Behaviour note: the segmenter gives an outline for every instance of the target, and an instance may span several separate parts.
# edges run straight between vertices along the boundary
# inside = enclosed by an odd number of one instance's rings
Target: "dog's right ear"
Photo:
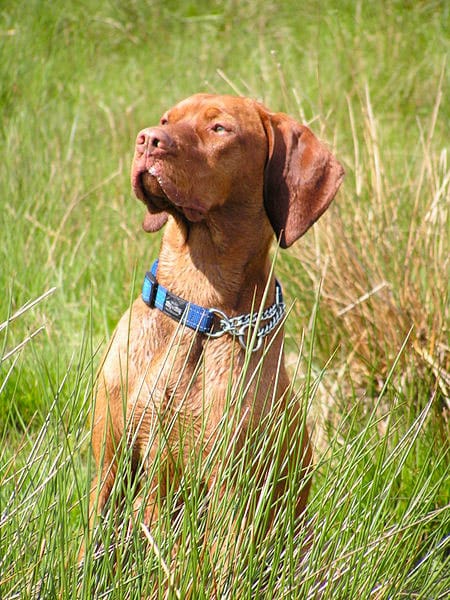
[[[162,228],[165,224],[167,222],[168,216],[166,212],[152,213],[147,211],[144,217],[143,221],[142,226],[145,232],[150,233],[156,232]]]

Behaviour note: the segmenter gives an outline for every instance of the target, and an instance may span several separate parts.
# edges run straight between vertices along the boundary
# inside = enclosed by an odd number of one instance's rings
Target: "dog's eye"
[[[213,124],[212,130],[217,133],[224,133],[227,131],[225,127],[222,124],[218,123],[214,125]]]
[[[162,119],[161,117],[160,124],[162,125],[166,125],[168,123],[168,119],[164,117]]]

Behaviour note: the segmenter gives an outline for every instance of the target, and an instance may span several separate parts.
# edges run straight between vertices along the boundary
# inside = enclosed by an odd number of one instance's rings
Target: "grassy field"
[[[132,0],[37,1],[3,0],[0,6],[0,368],[0,598],[18,598],[313,598],[346,599],[448,598],[450,594],[450,507],[449,188],[449,88],[450,8],[447,1],[319,2]],[[207,511],[198,482],[207,466],[192,458],[191,478],[161,506],[161,521],[156,531],[119,532],[114,556],[87,545],[85,563],[78,565],[78,550],[86,535],[87,496],[94,467],[88,449],[92,383],[100,354],[118,319],[138,291],[143,274],[158,252],[160,235],[147,236],[141,229],[143,210],[130,192],[129,171],[135,135],[141,127],[155,123],[167,107],[196,91],[247,94],[306,123],[331,146],[347,170],[344,185],[326,215],[296,246],[278,256],[276,271],[292,309],[286,325],[288,364],[314,432],[315,460],[309,517],[314,539],[306,557],[299,556],[303,532],[292,520],[289,508],[299,483],[294,476],[278,520],[266,537],[258,534],[270,495],[270,478],[251,525],[244,518],[255,483],[247,472],[248,448],[223,469],[237,473],[239,495],[230,491],[228,503],[211,496]],[[98,532],[104,549],[112,542],[113,520],[107,515]],[[225,426],[217,458],[226,452],[230,432]],[[173,523],[169,516],[181,497],[184,506]],[[230,535],[229,514],[233,513],[239,535]]]

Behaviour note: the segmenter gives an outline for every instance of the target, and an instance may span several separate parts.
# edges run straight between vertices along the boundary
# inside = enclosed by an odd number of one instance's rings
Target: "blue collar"
[[[263,311],[235,317],[229,317],[219,309],[207,309],[185,300],[169,291],[157,282],[156,276],[159,260],[155,260],[150,271],[146,273],[143,284],[142,293],[142,300],[151,308],[155,307],[173,319],[194,330],[212,337],[218,337],[226,333],[236,337],[243,348],[247,348],[248,334],[247,330],[253,325],[258,324],[257,338],[252,351],[258,350],[261,346],[263,339],[275,328],[284,316],[285,310],[281,286],[277,280],[275,281],[276,291],[276,299],[275,303]]]

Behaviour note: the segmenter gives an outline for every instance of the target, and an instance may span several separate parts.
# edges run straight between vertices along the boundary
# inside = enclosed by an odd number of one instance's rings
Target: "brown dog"
[[[143,298],[137,299],[118,324],[99,372],[93,430],[93,452],[102,472],[92,496],[92,511],[104,509],[117,474],[118,452],[125,442],[132,448],[133,472],[144,478],[153,459],[179,462],[192,448],[192,439],[197,452],[208,453],[225,409],[230,382],[239,378],[246,357],[250,357],[247,392],[240,408],[240,438],[259,425],[270,410],[288,410],[286,396],[290,384],[282,359],[283,348],[281,292],[272,274],[269,250],[275,235],[283,249],[291,245],[322,215],[335,195],[344,175],[342,167],[309,129],[284,114],[272,113],[254,100],[237,97],[199,94],[182,101],[164,115],[158,126],[145,129],[138,134],[131,174],[133,192],[147,207],[143,226],[146,232],[158,231],[167,221],[157,267],[147,277]],[[298,412],[289,402],[290,444],[300,443],[305,471],[312,461],[309,442]],[[156,498],[164,496],[167,479],[176,475],[167,465],[167,476],[157,478],[145,498],[145,519],[148,526],[157,513]],[[306,506],[309,484],[305,484],[298,498],[296,511],[299,516]],[[250,378],[264,351],[264,365],[256,383]],[[166,421],[168,429],[163,456],[158,446]],[[255,334],[253,348],[245,350],[249,328]],[[248,315],[261,307],[260,320]],[[275,500],[284,487],[280,484],[274,492]]]

